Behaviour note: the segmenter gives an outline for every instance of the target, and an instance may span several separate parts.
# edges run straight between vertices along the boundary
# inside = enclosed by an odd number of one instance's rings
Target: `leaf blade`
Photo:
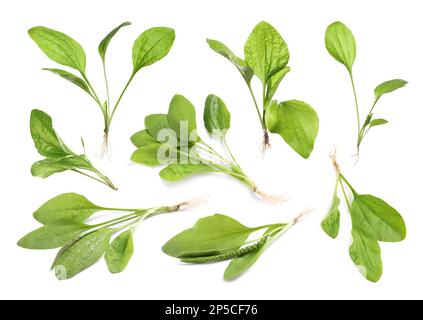
[[[319,118],[313,108],[304,102],[296,100],[291,100],[281,103],[273,102],[269,107],[266,113],[266,124],[270,132],[279,134],[291,148],[304,158],[309,158],[314,148],[314,144],[319,130]]]
[[[28,32],[31,38],[50,59],[62,65],[70,67],[79,71],[85,74],[86,62],[86,55],[81,45],[75,40],[63,33],[55,30],[40,26],[29,29]]]
[[[135,74],[141,69],[147,66],[149,66],[162,59],[167,55],[172,47],[173,43],[175,39],[175,31],[172,29],[164,27],[155,27],[145,31],[136,39],[134,43],[132,52],[133,62],[133,74]]]
[[[106,252],[105,257],[106,261],[109,271],[113,274],[119,273],[124,271],[133,255],[134,251],[133,235],[131,230],[127,230],[119,235],[119,236],[112,241]]]
[[[206,99],[203,120],[204,118],[204,124],[209,134],[217,137],[224,138],[228,129],[230,128],[231,116],[223,100],[218,97],[218,96],[211,94]]]
[[[171,164],[160,171],[160,177],[165,180],[169,182],[176,182],[194,175],[199,174],[210,172],[215,172],[217,171],[208,165],[204,164]]]
[[[121,28],[131,25],[131,22],[125,22],[121,24],[114,29],[108,34],[106,36],[100,43],[98,49],[99,54],[104,64],[105,61],[106,53],[111,40],[112,40],[114,36],[118,33]]]
[[[407,81],[399,79],[395,79],[393,80],[387,81],[381,84],[377,87],[375,88],[374,92],[376,101],[380,99],[383,95],[393,92],[406,86],[408,83]]]
[[[347,26],[341,22],[335,22],[327,28],[325,36],[325,42],[326,48],[330,55],[336,60],[345,66],[350,73],[352,72],[352,68],[355,61],[356,55],[356,42],[353,34]]]

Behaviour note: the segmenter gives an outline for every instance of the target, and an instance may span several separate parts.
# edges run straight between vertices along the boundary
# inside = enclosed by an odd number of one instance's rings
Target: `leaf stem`
[[[350,213],[352,212],[351,204],[350,203],[347,195],[346,192],[345,188],[340,178],[339,181],[343,195],[347,205]]]
[[[261,125],[263,130],[267,130],[266,127],[265,123],[263,119],[264,119],[264,115],[261,114],[259,106],[256,98],[253,91],[250,83],[247,84],[250,93],[252,97],[257,113],[260,120]]]
[[[111,123],[117,108],[119,105],[124,95],[128,88],[135,76],[135,72],[134,74],[133,72],[123,90],[118,99],[108,120],[109,125],[109,127]]]
[[[107,110],[107,116],[108,116],[110,112],[109,107],[110,109],[110,96],[109,85],[107,76],[106,65],[104,59],[103,62],[103,73],[105,82],[107,98],[107,107],[106,112]]]
[[[358,133],[358,140],[360,137],[361,124],[360,117],[359,106],[357,94],[355,84],[353,75],[352,71],[349,71],[350,78],[354,95],[355,105],[357,121]]]

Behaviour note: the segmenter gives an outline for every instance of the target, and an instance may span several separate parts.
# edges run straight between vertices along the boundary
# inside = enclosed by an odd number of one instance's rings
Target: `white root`
[[[262,191],[256,187],[254,190],[254,193],[261,197],[264,200],[274,205],[279,205],[288,201],[290,199],[283,195],[276,196],[274,195],[270,195]]]
[[[170,206],[171,211],[178,211],[184,209],[184,210],[189,209],[195,208],[199,206],[203,205],[208,202],[209,197],[207,196],[203,196],[201,197],[195,198],[191,200],[182,202],[178,204],[171,207]]]

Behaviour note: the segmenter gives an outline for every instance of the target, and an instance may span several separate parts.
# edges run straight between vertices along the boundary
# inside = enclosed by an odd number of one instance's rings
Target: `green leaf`
[[[319,119],[314,109],[304,102],[296,100],[293,100],[280,103],[272,102],[266,112],[266,124],[270,132],[279,134],[285,141],[289,145],[300,155],[304,158],[308,159],[313,150],[315,141],[319,130]]]
[[[170,128],[175,132],[181,143],[185,145],[189,143],[194,133],[196,135],[197,124],[196,123],[196,112],[194,107],[190,101],[181,95],[175,95],[171,101],[168,113],[168,123]]]
[[[344,64],[350,73],[352,72],[352,68],[356,57],[356,44],[354,36],[350,30],[341,22],[335,22],[328,27],[326,32],[325,41],[326,47],[331,56],[341,63]]]
[[[83,156],[65,156],[67,157],[53,158],[48,158],[37,162],[32,165],[31,170],[31,174],[35,177],[46,178],[54,174],[74,169],[92,170],[92,164]]]
[[[373,127],[383,125],[388,123],[388,121],[384,119],[375,119],[371,121],[369,127]]]
[[[221,100],[218,96],[210,94],[207,98],[205,103],[204,118],[204,123],[207,130],[209,134],[214,136],[221,137],[225,137],[227,131],[230,127],[231,115],[228,110],[223,100]]]
[[[337,196],[337,192],[335,191],[331,205],[328,213],[325,219],[322,221],[321,226],[322,228],[328,236],[334,239],[338,237],[340,225],[340,213],[339,209],[340,201],[339,197]]]
[[[104,254],[108,247],[110,238],[112,234],[112,229],[100,229],[84,236],[77,241],[66,247],[60,251],[53,265],[53,269],[55,270],[56,277],[60,280],[66,280],[71,278],[96,263]]]
[[[245,59],[246,63],[253,69],[255,74],[260,78],[264,85],[267,83],[271,77],[287,66],[290,57],[288,47],[284,40],[275,28],[266,22],[263,21],[256,26],[250,35],[244,47]]]
[[[370,281],[375,282],[379,281],[382,275],[383,269],[380,246],[376,240],[369,238],[357,231],[352,231],[353,238],[353,242],[349,249],[351,258],[361,273],[366,279]]]
[[[51,199],[44,204],[37,210],[33,214],[34,218],[39,222],[43,224],[51,224],[62,221],[84,222],[95,213],[103,210],[103,208],[92,203],[82,195],[74,193],[65,193]]]
[[[132,232],[131,230],[127,230],[119,235],[119,236],[112,241],[106,252],[105,257],[109,271],[114,274],[122,272],[127,266],[133,254],[134,250],[134,246]]]
[[[268,105],[272,100],[281,82],[287,74],[291,70],[290,67],[286,67],[281,70],[272,76],[268,81],[266,87],[266,92],[265,105]]]
[[[168,118],[167,114],[153,114],[146,117],[145,118],[145,125],[148,132],[157,142],[158,140],[158,136],[161,131],[169,128]]]
[[[74,84],[86,92],[91,96],[93,96],[92,95],[87,83],[82,79],[80,77],[76,76],[73,74],[64,70],[59,69],[45,68],[43,70],[51,72],[70,82]]]
[[[90,229],[90,227],[86,225],[72,221],[61,221],[54,224],[50,224],[42,227],[30,233],[21,239],[17,244],[22,248],[38,250],[53,249],[58,248],[63,246],[74,239],[79,235],[84,232]]]
[[[216,40],[207,39],[207,41],[211,49],[218,53],[232,62],[235,67],[237,68],[243,77],[247,84],[250,84],[252,79],[254,75],[254,71],[247,65],[245,61],[244,61],[233,53],[226,45]]]
[[[158,166],[163,164],[165,163],[162,163],[158,156],[160,148],[164,145],[157,143],[156,143],[141,147],[139,148],[132,154],[131,159],[133,162],[153,167]]]
[[[409,82],[399,79],[395,79],[383,83],[381,84],[374,90],[375,96],[376,101],[380,99],[384,94],[390,93],[395,91],[406,86]]]
[[[131,141],[135,147],[136,146],[138,148],[147,146],[152,144],[156,144],[157,143],[155,139],[151,136],[147,130],[144,130],[140,131],[131,136]]]
[[[151,65],[165,57],[167,55],[171,48],[175,39],[175,31],[172,29],[164,27],[155,27],[145,31],[138,37],[134,43],[132,52],[133,64],[134,69],[133,74],[135,74],[142,68]]]
[[[406,238],[406,227],[403,219],[398,212],[383,200],[371,195],[362,195],[354,194],[354,199],[351,208],[351,215],[354,229],[360,230],[360,232],[368,237],[385,242],[400,242]]]
[[[52,120],[50,116],[44,112],[40,110],[32,110],[31,114],[30,123],[30,129],[32,138],[38,151],[40,155],[47,157],[62,157],[73,153],[62,141],[55,131],[52,124]]]
[[[237,278],[243,274],[251,268],[257,261],[265,251],[270,244],[277,238],[279,233],[275,234],[275,235],[267,237],[263,243],[262,242],[257,250],[247,255],[233,259],[228,266],[225,271],[224,276],[225,281],[231,281]],[[263,236],[266,236],[280,228],[282,233],[284,226],[279,225],[270,226],[266,231]]]
[[[168,255],[177,258],[192,257],[208,255],[212,252],[216,254],[229,248],[240,248],[248,238],[251,233],[256,230],[244,226],[237,221],[225,215],[216,214],[199,220],[193,228],[184,231],[177,235],[165,244],[161,250]]]
[[[60,32],[44,27],[33,27],[28,32],[31,38],[50,59],[62,65],[70,67],[79,71],[85,74],[86,62],[86,56],[84,51],[80,44],[70,37]]]
[[[176,182],[189,177],[193,175],[198,174],[210,172],[215,172],[216,170],[209,166],[205,164],[171,164],[163,169],[160,173],[160,177],[165,180],[171,182]]]
[[[105,60],[106,52],[109,44],[112,39],[117,33],[123,27],[131,25],[131,23],[129,22],[125,22],[123,23],[111,31],[101,42],[98,48],[98,51],[103,62],[104,64]]]

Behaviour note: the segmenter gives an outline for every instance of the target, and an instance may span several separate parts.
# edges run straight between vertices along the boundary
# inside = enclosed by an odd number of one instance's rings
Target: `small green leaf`
[[[117,33],[123,27],[131,25],[131,23],[129,22],[125,22],[123,23],[111,31],[101,42],[98,48],[98,51],[103,62],[104,64],[105,60],[106,52],[109,44],[112,39]]]
[[[105,257],[109,271],[114,274],[122,272],[127,266],[133,254],[134,250],[134,246],[132,232],[131,230],[127,230],[119,235],[119,236],[112,241],[106,252]]]
[[[70,82],[74,84],[86,92],[91,96],[93,96],[92,95],[87,83],[82,79],[80,77],[76,76],[73,74],[64,70],[58,69],[44,68],[43,70],[51,72]]]
[[[218,96],[210,94],[207,98],[205,103],[204,118],[204,123],[207,130],[209,134],[215,136],[220,137],[224,137],[227,131],[230,127],[231,114],[229,112],[224,102]]]
[[[374,282],[379,281],[382,275],[383,269],[381,257],[381,252],[380,247],[377,241],[362,234],[358,231],[353,230],[352,233],[353,238],[353,242],[350,248],[350,257],[357,267],[362,275],[368,280]]]
[[[383,125],[388,123],[388,121],[384,119],[375,119],[370,122],[369,127],[373,127]]]
[[[53,158],[48,158],[37,162],[32,165],[31,170],[31,174],[35,177],[46,178],[54,174],[74,169],[92,170],[92,164],[83,156],[65,156],[67,157]]]
[[[278,103],[274,101],[267,110],[266,115],[266,124],[270,132],[279,134],[285,141],[289,145],[300,155],[304,158],[308,159],[313,150],[315,141],[319,130],[319,119],[313,108],[304,102],[296,100],[286,101],[287,102]]]
[[[147,146],[152,144],[156,144],[157,143],[155,139],[151,136],[147,130],[144,130],[140,131],[131,136],[131,141],[135,147],[136,146],[138,148]]]
[[[263,21],[256,26],[250,35],[245,45],[244,51],[245,55],[245,60],[248,66],[250,66],[261,81],[265,84],[269,81],[270,78],[287,66],[290,57],[287,45],[282,37],[275,28],[266,22]]]
[[[30,36],[47,56],[52,60],[62,65],[70,67],[79,71],[85,74],[86,62],[86,56],[84,51],[80,44],[70,37],[60,32],[44,27],[34,27],[28,31]]]
[[[164,145],[157,143],[156,143],[141,147],[139,148],[132,154],[131,159],[133,162],[153,167],[156,166],[163,164],[160,160],[158,156],[159,152],[159,149]]]
[[[184,231],[177,235],[165,244],[161,250],[168,255],[177,258],[204,256],[204,253],[217,252],[230,248],[240,248],[248,238],[251,233],[256,230],[244,226],[237,221],[225,215],[216,214],[199,220],[193,228]]]
[[[405,87],[408,83],[409,82],[399,79],[395,79],[383,83],[376,87],[375,92],[374,90],[375,95],[375,99],[378,100],[385,94],[393,92],[401,88]]]
[[[205,164],[171,164],[163,169],[160,173],[160,177],[165,180],[171,182],[176,182],[189,177],[193,175],[198,174],[210,172],[215,172],[216,170],[209,166]]]
[[[358,230],[366,236],[384,242],[400,242],[406,238],[406,227],[403,219],[398,212],[383,200],[371,195],[362,195],[354,194],[354,199],[351,208],[351,215],[354,229]]]
[[[82,195],[74,193],[65,193],[51,199],[44,204],[37,210],[33,214],[34,218],[39,222],[43,224],[51,224],[62,221],[84,222],[95,213],[103,210],[103,208],[92,203]]]
[[[134,69],[133,74],[136,74],[140,69],[144,67],[149,66],[160,60],[166,56],[172,47],[173,43],[175,39],[175,31],[172,29],[164,27],[155,27],[145,31],[138,37],[134,43],[132,52],[133,64]]]
[[[341,63],[344,64],[350,73],[352,72],[352,68],[355,61],[356,55],[356,44],[354,36],[350,30],[341,22],[335,22],[328,27],[326,32],[325,41],[326,47],[331,56]]]
[[[40,155],[47,157],[62,157],[73,153],[62,141],[55,131],[52,124],[52,120],[50,116],[44,112],[40,110],[32,110],[31,114],[30,123],[31,136]]]
[[[281,70],[272,76],[268,81],[266,87],[266,92],[265,105],[267,106],[272,100],[281,82],[287,74],[291,70],[290,67],[286,67]]]
[[[112,234],[112,229],[101,229],[90,233],[82,237],[77,241],[66,247],[60,251],[53,265],[56,276],[59,280],[66,280],[71,278],[93,265],[103,256],[108,247],[110,238]]]
[[[170,129],[172,129],[180,140],[185,145],[189,143],[192,137],[192,135],[196,135],[197,124],[196,123],[196,112],[194,107],[192,103],[182,95],[175,95],[171,101],[168,113],[168,122]]]
[[[223,56],[233,63],[234,65],[239,71],[243,77],[247,84],[250,84],[252,79],[254,75],[254,71],[247,65],[245,61],[244,61],[233,53],[227,46],[220,42],[216,40],[207,39],[207,41],[211,49]]]
[[[42,250],[53,249],[58,248],[63,246],[77,237],[77,236],[90,229],[90,227],[83,224],[77,223],[73,221],[61,221],[54,224],[50,224],[42,227],[30,233],[17,242],[19,246],[27,249]]]
[[[144,121],[145,123],[146,128],[149,134],[157,141],[158,141],[158,136],[161,131],[169,128],[168,118],[167,114],[154,114],[146,116]]]
[[[328,236],[334,239],[338,237],[340,225],[340,213],[339,209],[340,201],[339,197],[337,196],[337,192],[335,191],[331,205],[327,215],[325,219],[322,221],[321,226],[322,228]]]

